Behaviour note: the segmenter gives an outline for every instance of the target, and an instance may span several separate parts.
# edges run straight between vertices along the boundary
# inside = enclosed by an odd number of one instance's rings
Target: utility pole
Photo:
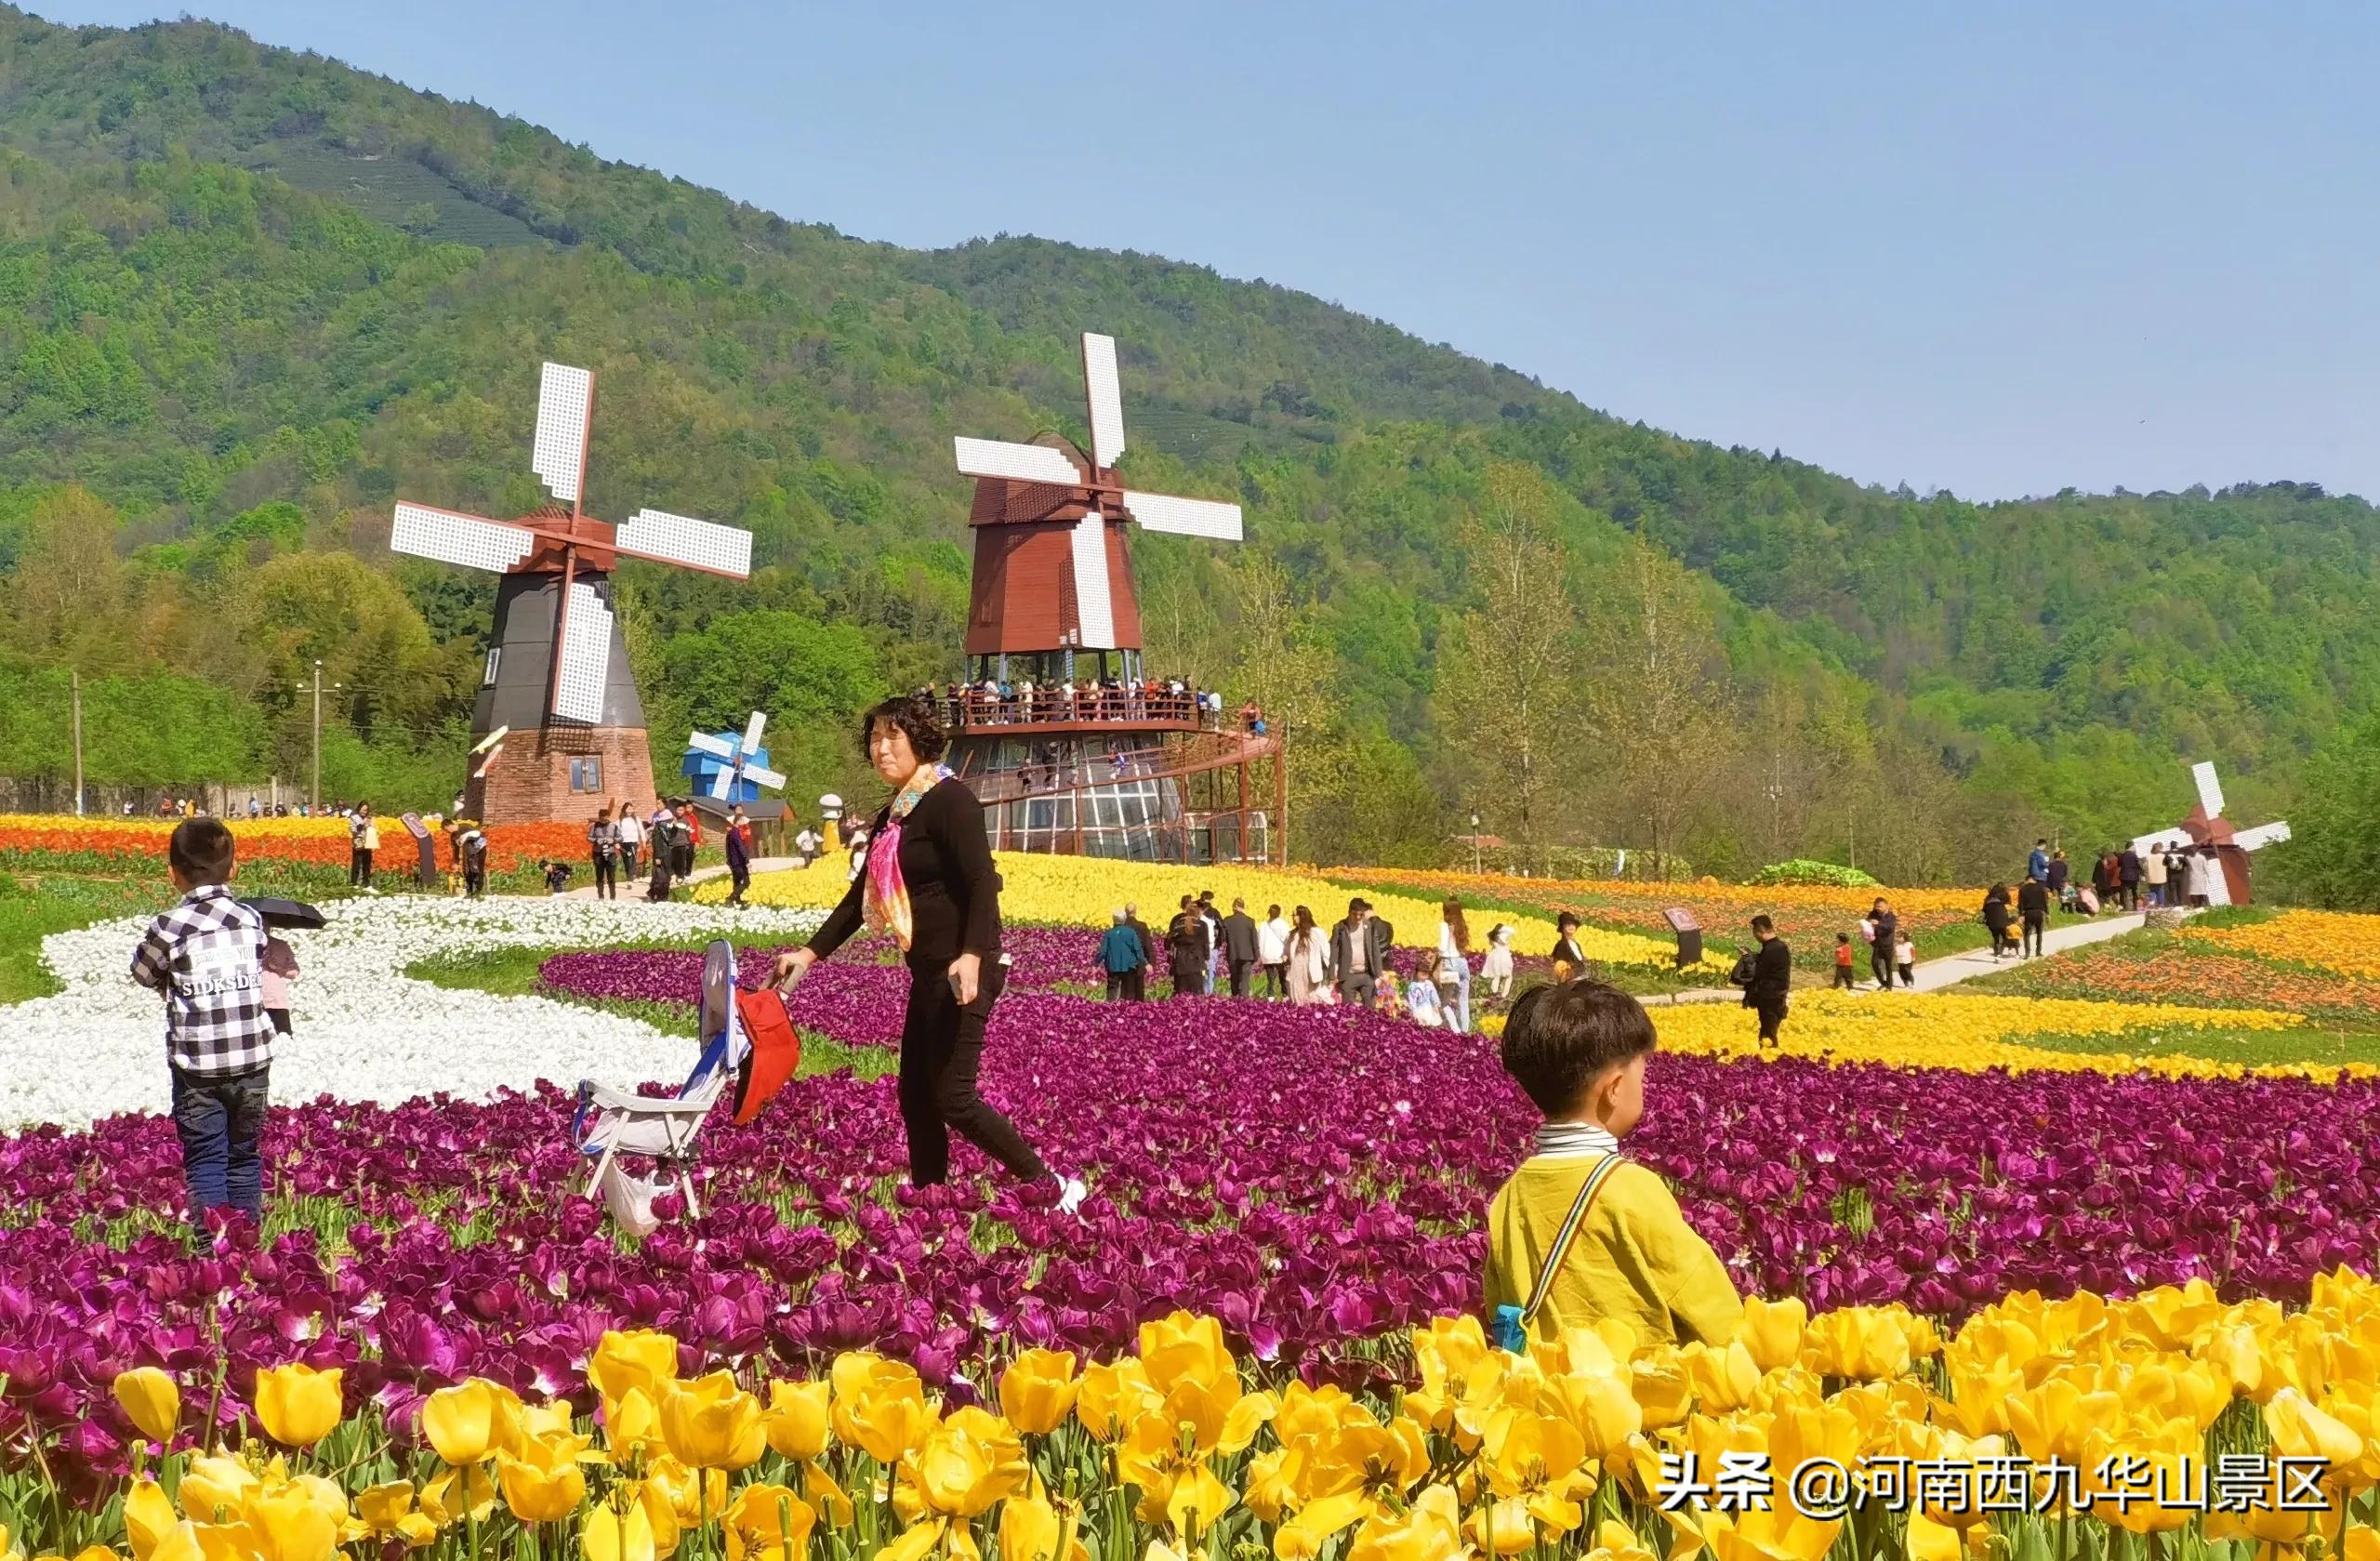
[[[1469,819],[1474,854],[1474,878],[1481,875],[1481,853],[1479,832],[1481,819],[1475,811],[1469,814]]]
[[[79,669],[70,670],[70,683],[72,694],[72,723],[74,777],[74,813],[79,818],[85,814],[85,790]]]
[[[313,664],[312,696],[312,752],[311,795],[311,806],[318,814],[321,806],[320,788],[322,710],[322,660],[316,659]]]

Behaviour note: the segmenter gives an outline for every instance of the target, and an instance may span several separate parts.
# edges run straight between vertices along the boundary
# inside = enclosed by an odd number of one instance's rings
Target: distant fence
[[[1477,859],[1481,871],[1504,875],[1584,880],[1604,880],[1686,882],[1694,878],[1692,866],[1678,855],[1602,847],[1548,846],[1527,849],[1502,844],[1480,849]],[[1467,836],[1458,836],[1444,856],[1444,867],[1465,872],[1473,867],[1474,858]]]
[[[186,798],[214,816],[225,816],[235,811],[245,816],[249,797],[254,796],[261,808],[269,810],[277,801],[293,809],[306,799],[302,786],[269,777],[260,782],[245,784],[199,783],[179,787],[148,787],[88,784],[84,787],[86,814],[123,815],[127,802],[136,815],[160,816],[161,802]],[[75,809],[72,777],[0,777],[0,813],[72,814]]]

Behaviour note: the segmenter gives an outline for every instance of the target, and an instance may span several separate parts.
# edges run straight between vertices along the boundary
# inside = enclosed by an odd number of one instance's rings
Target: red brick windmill
[[[542,370],[532,467],[558,501],[507,523],[409,502],[396,504],[390,545],[394,551],[500,574],[495,628],[471,728],[475,741],[509,727],[513,734],[467,784],[465,812],[491,824],[587,818],[615,797],[647,805],[654,796],[644,717],[611,600],[611,574],[622,557],[644,559],[741,579],[748,576],[751,543],[748,532],[649,509],[616,527],[582,513],[593,396],[592,374],[549,362]]]
[[[965,651],[970,657],[1038,656],[1051,653],[1120,651],[1136,664],[1141,647],[1141,625],[1125,531],[1128,519],[1150,531],[1239,541],[1243,518],[1239,505],[1126,489],[1113,469],[1126,446],[1114,338],[1088,332],[1081,337],[1091,451],[958,437],[954,448],[959,470],[978,480],[969,524],[975,530],[973,578]]]
[[[1202,719],[1186,694],[1146,695],[1141,665],[1142,628],[1127,537],[1128,522],[1150,531],[1238,542],[1243,535],[1239,505],[1128,489],[1114,469],[1126,445],[1114,338],[1087,332],[1081,338],[1091,448],[957,438],[956,466],[977,482],[970,520],[976,542],[966,642],[970,685],[1016,683],[1018,698],[956,695],[949,762],[984,798],[996,849],[1172,861],[1261,859],[1286,843],[1281,737],[1223,729],[1219,718]],[[1268,812],[1250,767],[1269,763],[1274,801]]]

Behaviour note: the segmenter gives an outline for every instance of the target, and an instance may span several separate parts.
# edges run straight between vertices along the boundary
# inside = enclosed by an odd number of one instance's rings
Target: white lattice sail
[[[1046,446],[959,437],[954,441],[957,468],[962,474],[1064,486],[1078,486],[1084,479],[1073,461],[1061,451]]]
[[[1079,637],[1077,648],[1090,650],[1114,649],[1116,642],[1104,519],[1096,509],[1081,518],[1072,533],[1072,562]]]
[[[533,470],[560,501],[575,509],[583,498],[584,472],[591,414],[592,375],[587,370],[549,362],[542,366],[536,429],[533,444]]]
[[[1116,344],[1112,337],[1086,332],[1082,337],[1082,352],[1093,462],[1102,469],[1112,468],[1126,447]]]
[[[1242,509],[1237,504],[1128,491],[1123,501],[1136,522],[1147,531],[1198,536],[1214,540],[1241,541],[1243,535]]]
[[[646,508],[615,530],[615,546],[617,552],[740,578],[749,576],[752,537],[748,531]]]
[[[389,546],[394,551],[447,563],[503,573],[527,558],[536,549],[536,538],[527,530],[479,517],[408,502],[399,502],[395,507]]]
[[[585,582],[574,582],[570,588],[565,623],[558,650],[559,668],[552,708],[557,716],[591,724],[602,723],[614,622],[612,613],[593,587]]]

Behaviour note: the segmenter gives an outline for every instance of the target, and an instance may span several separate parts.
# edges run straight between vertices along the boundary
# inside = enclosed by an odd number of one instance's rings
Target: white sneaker
[[[1071,1215],[1077,1212],[1087,1196],[1088,1188],[1086,1183],[1079,1178],[1071,1176],[1061,1179],[1061,1196],[1057,1207],[1061,1213]]]

